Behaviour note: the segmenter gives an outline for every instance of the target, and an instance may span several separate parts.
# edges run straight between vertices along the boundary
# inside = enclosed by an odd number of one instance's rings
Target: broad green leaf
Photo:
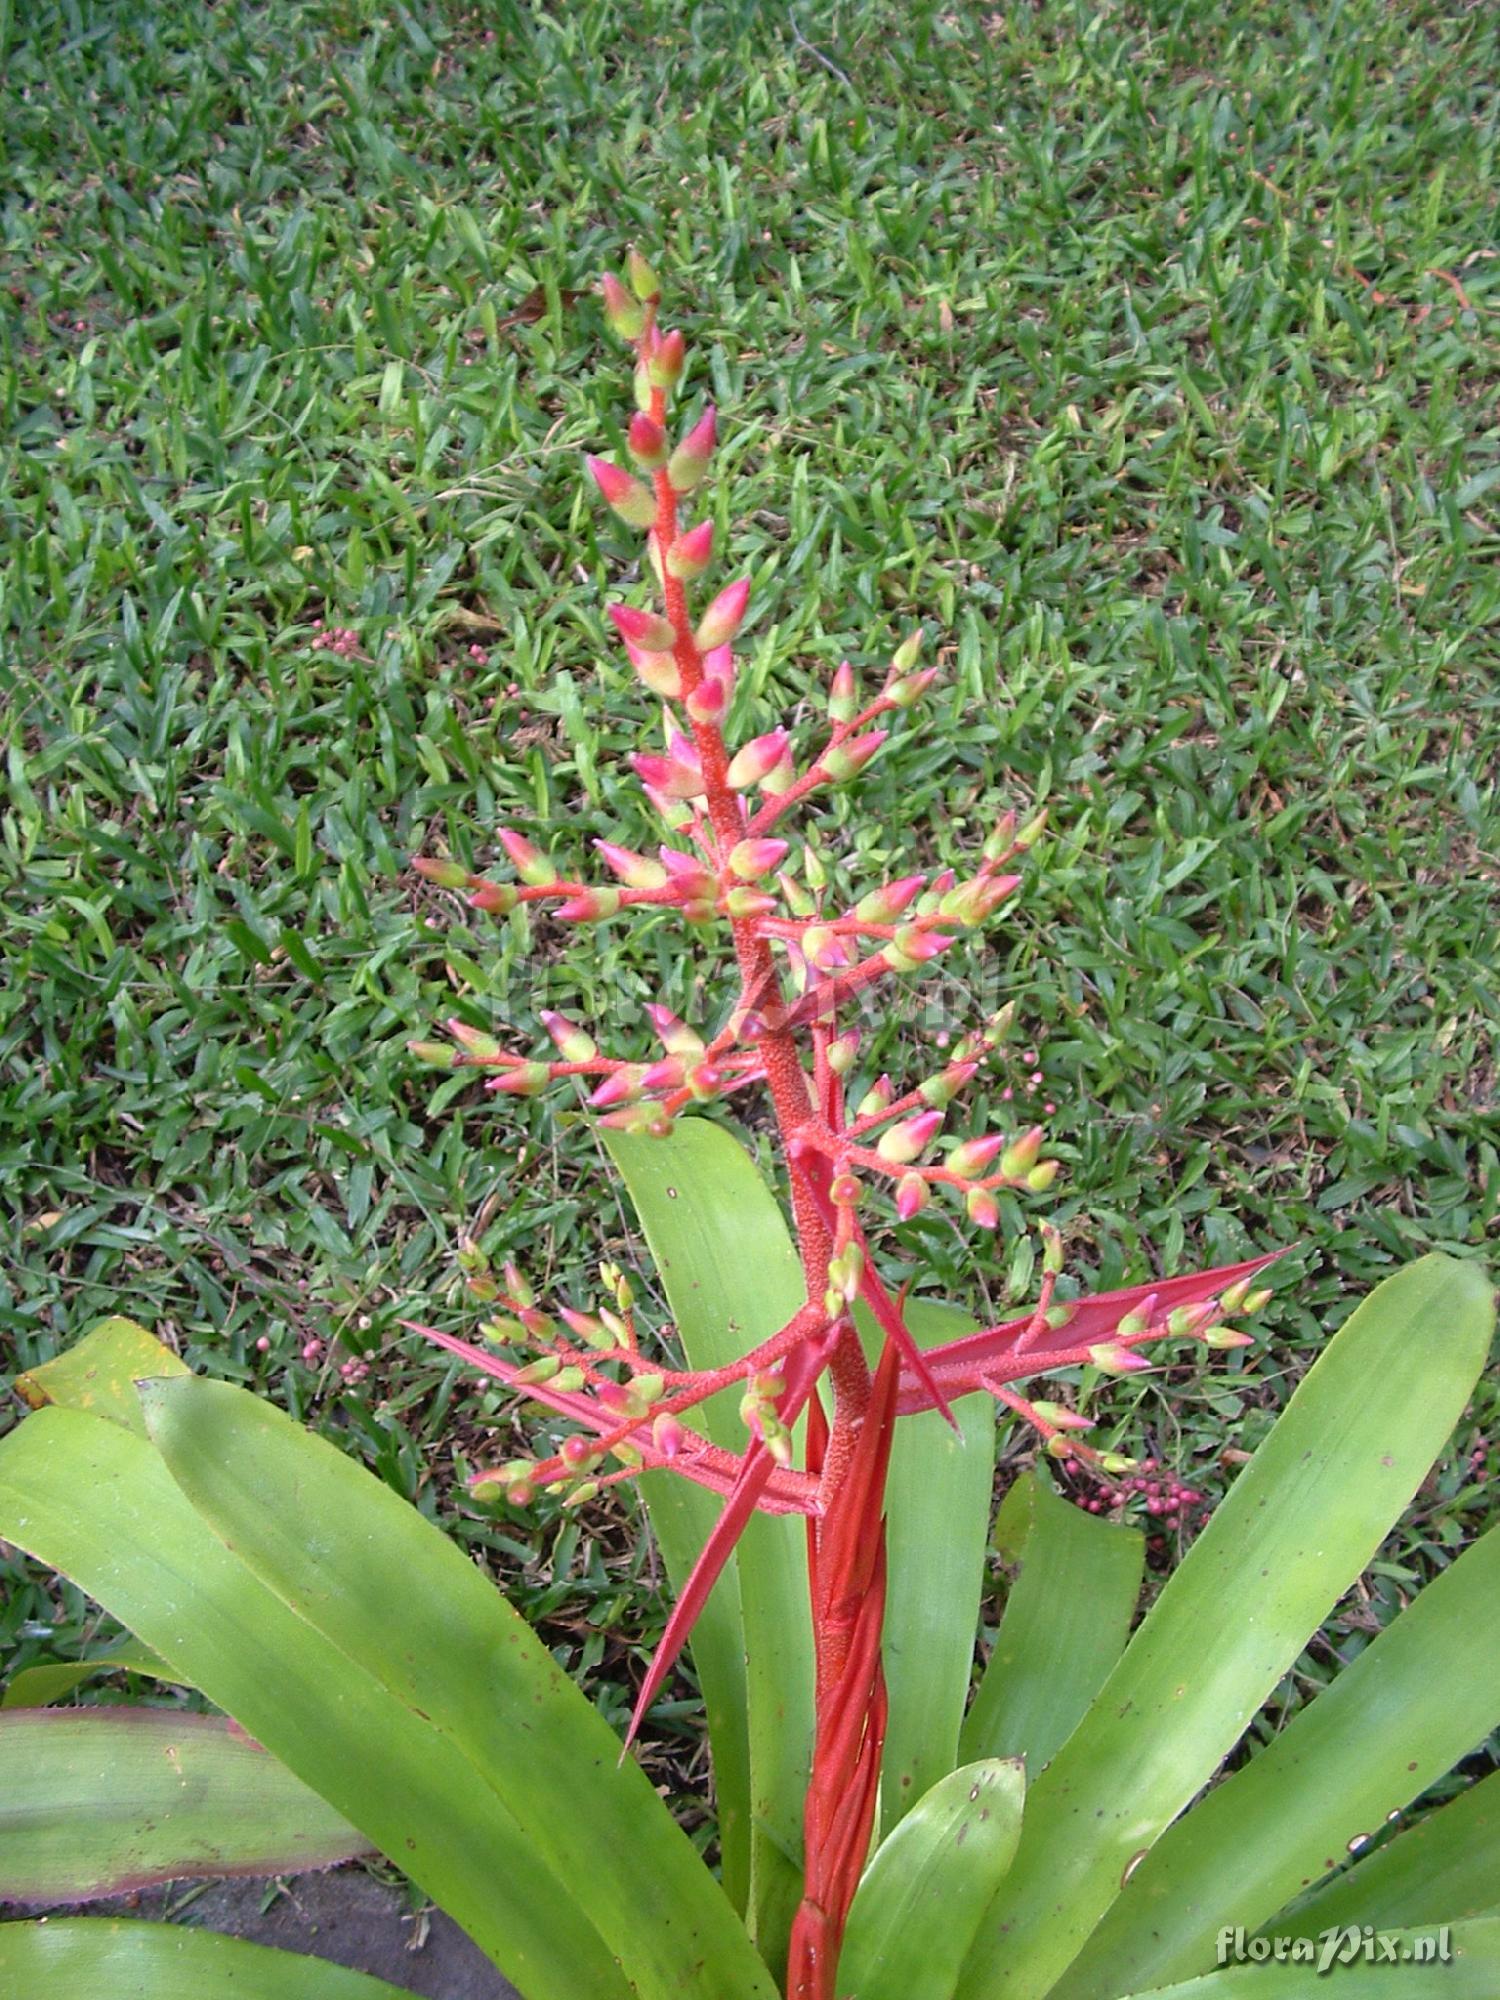
[[[961,1398],[954,1406],[958,1435],[937,1410],[902,1418],[893,1439],[887,1489],[889,1577],[883,1651],[890,1707],[881,1777],[881,1826],[886,1832],[959,1761],[959,1736],[972,1675],[979,1608],[984,1586],[995,1451],[995,1400],[986,1394]],[[976,1330],[971,1318],[935,1303],[910,1302],[904,1317],[913,1336],[923,1348]]]
[[[724,1659],[731,1653],[745,1663],[745,1723],[750,1780],[751,1881],[749,1925],[768,1962],[780,1966],[801,1890],[802,1815],[813,1737],[813,1664],[804,1525],[799,1518],[756,1515],[740,1541],[733,1566],[739,1593],[738,1630],[733,1592],[721,1581],[696,1628],[693,1647],[712,1723],[718,1714],[720,1740],[733,1741],[732,1705],[738,1697]],[[729,1365],[779,1330],[802,1307],[806,1288],[781,1209],[743,1147],[729,1132],[703,1119],[687,1119],[665,1140],[606,1134],[607,1145],[638,1213],[690,1366],[704,1370]],[[746,1448],[737,1392],[731,1389],[711,1399],[702,1413],[709,1436],[730,1450]]]
[[[17,1671],[6,1685],[0,1700],[0,1711],[43,1706],[60,1700],[92,1676],[115,1672],[129,1672],[179,1686],[186,1684],[152,1651],[127,1634],[97,1652],[76,1661],[43,1662]]]
[[[0,1923],[0,1992],[9,2000],[413,2000],[408,1990],[319,1959],[223,1936],[208,1930],[151,1922],[94,1918]]]
[[[1500,1771],[1478,1781],[1447,1804],[1431,1812],[1381,1848],[1295,1905],[1287,1919],[1299,1928],[1377,1923],[1409,1926],[1500,1912]]]
[[[838,1967],[838,1989],[864,2000],[950,2000],[954,1983],[984,1911],[1011,1864],[1021,1832],[1025,1773],[1017,1760],[985,1760],[949,1772],[911,1808],[877,1850],[862,1879],[851,1910]]]
[[[143,1437],[146,1433],[134,1382],[147,1377],[187,1375],[188,1367],[145,1328],[127,1318],[116,1316],[97,1323],[80,1341],[16,1380],[16,1389],[35,1410],[49,1404],[75,1409],[115,1422]]]
[[[454,1544],[375,1477],[269,1405],[232,1386],[190,1377],[141,1385],[150,1436],[194,1509],[260,1582],[389,1696],[429,1722],[492,1793],[595,1931],[615,1965],[641,2000],[692,1992],[742,1997],[769,1989],[769,1979],[728,1902],[634,1760],[621,1761],[619,1740],[520,1617]]]
[[[1056,1990],[1057,2000],[1086,2000],[1185,1979],[1213,1966],[1214,1933],[1227,1924],[1255,1931],[1309,1884],[1339,1865],[1396,1811],[1422,1792],[1486,1736],[1500,1715],[1500,1536],[1499,1526],[1466,1551],[1262,1750],[1163,1834]],[[1486,1907],[1500,1903],[1500,1877],[1496,1877]],[[1445,1918],[1462,1913],[1444,1904]]]
[[[566,1883],[538,1853],[493,1789],[439,1724],[402,1701],[258,1581],[195,1514],[153,1447],[117,1426],[70,1410],[49,1409],[28,1420],[0,1444],[0,1534],[66,1574],[140,1635],[390,1856],[464,1927],[532,2000],[571,2000],[587,1978],[612,2000],[627,2000],[629,1989]],[[447,1639],[441,1625],[421,1632],[412,1654]],[[566,1792],[559,1790],[558,1825],[570,1824]],[[307,1513],[301,1525],[317,1533],[318,1517]]]
[[[1331,1992],[1341,2000],[1442,2000],[1495,2000],[1500,1993],[1500,1920],[1477,1919],[1449,1926],[1383,1930],[1396,1958],[1389,1963],[1365,1956],[1367,1945],[1363,1936],[1332,1940],[1298,1926],[1285,1933],[1289,1939],[1308,1940],[1311,1952],[1349,1950],[1352,1958],[1331,1963],[1325,1976],[1318,1974],[1319,1959],[1235,1963],[1188,1982],[1131,1996],[1131,2000],[1317,2000]],[[1439,1954],[1446,1947],[1452,1962],[1421,1954]]]
[[[281,1873],[323,1867],[367,1851],[369,1842],[280,1763],[222,1717],[118,1706],[70,1711],[17,1711],[0,1719],[0,1899],[41,1903],[82,1901],[180,1877]]]
[[[1209,1778],[1340,1595],[1352,1583],[1410,1499],[1461,1412],[1488,1351],[1494,1317],[1488,1285],[1477,1265],[1432,1254],[1382,1284],[1337,1333],[1159,1598],[1093,1705],[1028,1795],[1026,1833],[1006,1886],[985,1917],[956,2000],[1032,2000],[1055,1985],[1117,1895],[1123,1878]]]
[[[1139,1531],[1094,1518],[1057,1494],[1042,1463],[1017,1478],[1007,1492],[996,1521],[996,1545],[1004,1560],[1020,1568],[1010,1586],[994,1648],[964,1726],[959,1753],[967,1759],[992,1756],[1022,1757],[1032,1784],[1082,1718],[1124,1650],[1139,1595],[1144,1561],[1144,1538]]]

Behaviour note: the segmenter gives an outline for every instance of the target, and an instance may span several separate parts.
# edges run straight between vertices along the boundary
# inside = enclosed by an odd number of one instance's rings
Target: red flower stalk
[[[753,733],[736,711],[733,642],[749,609],[751,580],[732,582],[695,610],[688,592],[714,559],[712,529],[679,527],[679,501],[708,474],[718,437],[711,407],[669,450],[668,403],[686,364],[682,336],[658,331],[656,274],[632,252],[629,284],[604,280],[605,317],[635,351],[637,410],[628,437],[640,478],[596,457],[587,466],[602,496],[625,521],[647,531],[658,605],[608,607],[632,667],[668,710],[666,746],[631,759],[668,836],[654,858],[605,840],[594,843],[613,881],[574,880],[525,834],[505,828],[499,838],[518,880],[493,882],[443,858],[417,863],[428,880],[498,914],[539,902],[568,922],[608,921],[634,906],[675,907],[695,932],[721,925],[733,953],[736,993],[720,1022],[693,1027],[660,1006],[648,1010],[664,1054],[647,1063],[604,1054],[592,1033],[553,1013],[541,1018],[556,1055],[509,1050],[470,1023],[450,1022],[454,1044],[413,1043],[425,1061],[490,1071],[489,1089],[522,1096],[577,1078],[606,1125],[661,1135],[688,1109],[753,1086],[767,1090],[788,1178],[805,1302],[783,1328],[733,1365],[711,1371],[676,1370],[643,1349],[627,1279],[606,1265],[604,1303],[547,1314],[513,1266],[497,1280],[473,1243],[460,1254],[472,1291],[489,1309],[484,1348],[432,1329],[419,1329],[469,1364],[578,1426],[555,1453],[486,1470],[475,1483],[523,1505],[541,1487],[578,1503],[645,1468],[667,1467],[725,1497],[725,1509],[680,1597],[638,1697],[631,1735],[665,1679],[753,1510],[805,1515],[816,1670],[816,1735],[805,1814],[804,1897],[793,1927],[787,1990],[794,2000],[832,2000],[840,1940],[869,1844],[887,1713],[880,1644],[885,1592],[884,1480],[896,1421],[985,1389],[1034,1428],[1045,1449],[1118,1476],[1133,1462],[1079,1442],[1083,1420],[1055,1402],[1030,1402],[1010,1385],[1079,1364],[1117,1373],[1149,1365],[1139,1350],[1168,1336],[1222,1348],[1249,1338],[1222,1321],[1264,1302],[1248,1283],[1270,1258],[1083,1300],[1060,1300],[1061,1238],[1044,1223],[1040,1295],[1028,1314],[922,1353],[880,1277],[861,1212],[871,1194],[887,1198],[900,1222],[947,1195],[983,1230],[1000,1223],[999,1191],[1039,1195],[1057,1175],[1041,1128],[946,1137],[956,1100],[1007,1035],[1009,1009],[964,1041],[935,1075],[901,1093],[883,1076],[845,1107],[859,1037],[839,1024],[849,1001],[925,970],[966,930],[994,919],[1020,882],[1007,868],[1037,843],[1045,818],[1002,817],[968,877],[911,875],[870,885],[845,907],[831,898],[823,859],[773,831],[820,789],[854,780],[934,678],[917,667],[920,634],[897,647],[878,693],[863,702],[847,662],[833,675],[823,742],[800,750],[788,727]],[[711,1395],[738,1384],[747,1441],[738,1454],[716,1446],[687,1419]],[[885,1340],[873,1374],[853,1326],[853,1304],[866,1306]],[[805,1463],[794,1464],[791,1427],[806,1412]],[[814,1390],[828,1376],[830,1415]]]

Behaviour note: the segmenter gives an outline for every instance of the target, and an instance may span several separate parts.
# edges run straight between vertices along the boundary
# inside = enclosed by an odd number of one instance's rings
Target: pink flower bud
[[[934,932],[921,930],[914,926],[905,926],[884,948],[880,956],[895,970],[902,972],[912,971],[930,962],[950,947],[953,941],[952,937]]]
[[[520,1369],[514,1378],[515,1384],[529,1386],[543,1384],[553,1380],[563,1365],[558,1356],[544,1356]],[[507,1338],[505,1323],[491,1321],[482,1329],[489,1338]]]
[[[863,897],[856,907],[855,914],[860,920],[873,923],[892,923],[903,913],[923,888],[926,879],[924,875],[916,874],[885,884]]]
[[[666,651],[650,651],[626,641],[626,653],[635,672],[645,686],[664,700],[674,700],[680,697],[682,690],[681,674],[673,653]]]
[[[846,782],[854,777],[879,751],[887,737],[888,731],[875,730],[842,745],[831,747],[824,751],[818,761],[822,769],[834,782]]]
[[[972,1079],[979,1069],[976,1062],[953,1062],[936,1074],[924,1080],[918,1087],[918,1092],[924,1103],[937,1108],[946,1107]]]
[[[669,1413],[663,1413],[655,1418],[652,1427],[652,1444],[656,1451],[668,1461],[675,1459],[682,1449],[686,1438],[686,1433],[683,1426],[676,1417]]]
[[[977,1187],[969,1190],[966,1200],[966,1208],[969,1219],[979,1227],[993,1231],[998,1225],[1000,1218],[999,1204],[988,1191]]]
[[[609,867],[626,886],[638,890],[655,890],[665,886],[668,879],[667,871],[661,864],[615,843],[596,838],[593,845]]]
[[[413,870],[438,887],[453,890],[467,887],[473,879],[470,872],[462,863],[449,859],[426,857],[416,857],[412,863]]]
[[[659,856],[671,879],[673,886],[683,897],[691,899],[712,898],[716,887],[715,880],[698,857],[663,845],[658,850]]]
[[[870,1117],[888,1108],[894,1098],[894,1088],[890,1075],[882,1073],[857,1105],[857,1116]]]
[[[1001,1135],[987,1135],[964,1141],[948,1155],[945,1164],[950,1170],[966,1178],[982,1174],[1005,1145]]]
[[[669,1056],[646,1066],[642,1081],[642,1089],[649,1094],[664,1094],[678,1089],[684,1081],[684,1065],[681,1057]]]
[[[517,873],[525,883],[531,886],[549,886],[558,880],[557,872],[551,861],[530,841],[512,829],[502,828],[498,833],[499,840]]]
[[[1195,1335],[1215,1320],[1217,1309],[1212,1301],[1204,1301],[1191,1306],[1178,1307],[1169,1314],[1167,1321],[1167,1330],[1173,1337],[1184,1337]]]
[[[647,529],[654,524],[656,510],[654,497],[644,485],[611,461],[590,455],[585,462],[603,498],[630,525]]]
[[[491,1079],[486,1088],[498,1093],[526,1097],[538,1096],[550,1081],[550,1068],[545,1062],[532,1062],[519,1065]]]
[[[600,1110],[620,1103],[633,1102],[640,1096],[645,1071],[641,1065],[627,1064],[619,1067],[601,1081],[591,1094],[588,1101],[591,1107]]]
[[[598,1055],[598,1046],[592,1037],[560,1013],[544,1009],[539,1016],[563,1059],[568,1062],[589,1062]]]
[[[514,885],[485,882],[467,900],[468,906],[473,909],[501,915],[509,914],[516,906],[520,897]]]
[[[743,745],[731,761],[727,773],[727,783],[734,791],[745,791],[761,783],[782,761],[788,752],[789,742],[786,730],[778,728]]]
[[[669,1054],[680,1056],[702,1055],[704,1046],[700,1036],[664,1005],[648,1002],[645,1011],[655,1032]]]
[[[1039,1418],[1060,1430],[1081,1431],[1093,1428],[1093,1421],[1062,1405],[1051,1402],[1037,1401],[1032,1406]]]
[[[605,1128],[623,1131],[635,1136],[647,1136],[651,1134],[655,1119],[654,1108],[640,1104],[633,1104],[620,1109],[608,1112],[599,1118],[598,1123]]]
[[[701,724],[718,724],[727,709],[728,692],[722,682],[706,676],[686,698],[685,706],[691,719]]]
[[[664,560],[667,574],[682,580],[694,580],[707,569],[712,557],[714,530],[712,522],[704,521],[678,537],[667,551]]]
[[[669,755],[642,752],[633,754],[630,761],[638,776],[649,789],[667,799],[693,799],[704,796],[705,781],[701,766],[695,759],[691,762]]]
[[[758,880],[776,869],[789,851],[789,845],[786,841],[772,838],[745,839],[738,843],[730,854],[728,864],[730,871],[742,880],[749,881]]]
[[[607,919],[617,914],[621,906],[621,891],[612,887],[588,888],[557,905],[553,913],[560,922],[592,922]]]
[[[1009,811],[1002,816],[984,843],[983,854],[987,861],[997,863],[1005,858],[1012,850],[1017,821],[1015,811]]]
[[[1114,1342],[1105,1342],[1088,1347],[1089,1361],[1103,1373],[1110,1375],[1124,1375],[1149,1370],[1152,1364],[1148,1359]]]
[[[646,304],[654,303],[660,298],[660,282],[655,271],[649,263],[632,245],[627,251],[627,273],[632,291],[637,299]]]
[[[1000,1170],[1007,1179],[1018,1179],[1023,1177],[1037,1164],[1045,1135],[1041,1127],[1037,1125],[1024,1134],[1005,1150],[1000,1161]]]
[[[709,405],[700,419],[684,436],[667,462],[667,478],[674,492],[680,495],[693,491],[705,476],[716,442],[716,413],[713,405]]]
[[[1202,1337],[1206,1346],[1216,1351],[1225,1351],[1248,1346],[1253,1344],[1253,1336],[1245,1332],[1233,1329],[1227,1326],[1219,1326],[1210,1329]]]
[[[614,333],[623,340],[638,339],[646,326],[646,317],[642,304],[629,293],[613,273],[605,273],[600,286],[607,323]]]
[[[619,634],[631,646],[647,652],[668,652],[676,643],[676,632],[667,619],[652,611],[620,604],[609,604],[607,611]]]
[[[778,873],[777,880],[787,907],[793,917],[808,918],[814,915],[816,906],[804,885],[794,876],[783,869]]]
[[[893,675],[902,676],[909,674],[919,656],[923,633],[922,628],[918,627],[916,631],[909,635],[897,648],[891,659],[890,668]]]
[[[730,888],[723,897],[724,912],[732,919],[739,920],[772,914],[778,907],[776,898],[768,893],[749,886],[740,885]]]
[[[886,690],[887,697],[895,707],[905,710],[913,707],[937,676],[937,668],[931,668],[897,681]]]
[[[941,1110],[926,1111],[887,1130],[878,1140],[876,1149],[881,1158],[895,1164],[905,1164],[916,1160],[941,1128],[944,1119]]]
[[[740,579],[726,587],[712,602],[700,620],[695,633],[695,641],[700,652],[706,652],[732,641],[744,618],[751,587],[749,579]]]
[[[670,390],[676,385],[682,374],[685,360],[685,345],[682,333],[676,329],[656,335],[650,344],[645,357],[645,368],[651,387]]]
[[[853,669],[849,661],[843,661],[837,669],[831,685],[828,709],[829,718],[836,723],[850,723],[854,718],[859,708],[857,687]]]
[[[805,933],[802,940],[802,950],[807,960],[821,970],[835,970],[851,962],[851,950],[832,928],[826,925],[812,925]]]
[[[644,412],[635,412],[630,421],[627,434],[628,449],[635,463],[645,470],[653,470],[664,463],[668,455],[667,437],[664,428]]]
[[[731,647],[727,644],[709,649],[703,655],[703,668],[705,675],[718,679],[732,692],[736,679],[736,667]]]
[[[925,1207],[929,1198],[928,1184],[919,1173],[910,1173],[903,1176],[897,1187],[896,1206],[898,1217],[903,1221],[909,1221]]]
[[[829,1066],[835,1075],[842,1076],[847,1074],[856,1059],[861,1039],[857,1031],[850,1030],[838,1036],[829,1044],[827,1055]]]
[[[449,1045],[418,1040],[409,1040],[406,1045],[408,1050],[418,1061],[430,1066],[442,1069],[452,1069],[455,1061],[455,1052]]]

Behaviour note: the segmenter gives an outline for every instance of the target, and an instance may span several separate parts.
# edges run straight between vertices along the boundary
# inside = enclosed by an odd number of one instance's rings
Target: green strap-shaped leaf
[[[44,1706],[58,1701],[94,1675],[127,1671],[173,1685],[185,1685],[153,1651],[128,1634],[85,1658],[73,1661],[43,1662],[20,1670],[12,1676],[0,1698],[0,1711]]]
[[[181,1376],[189,1372],[185,1364],[145,1328],[127,1318],[116,1316],[98,1322],[82,1340],[16,1380],[16,1389],[34,1409],[50,1404],[72,1408],[115,1422],[144,1438],[145,1427],[134,1382],[151,1376]]]
[[[1163,1834],[1056,1990],[1056,2000],[1088,2000],[1185,1979],[1213,1967],[1214,1935],[1225,1924],[1255,1930],[1379,1829],[1387,1815],[1420,1794],[1487,1735],[1500,1713],[1500,1531],[1497,1526],[1453,1563],[1263,1750]],[[1500,1901],[1497,1877],[1487,1907]],[[1445,1901],[1444,1916],[1461,1914]]]
[[[1021,1831],[1025,1771],[1016,1760],[988,1760],[951,1771],[915,1804],[876,1852],[863,1877],[850,1914],[838,1968],[838,1990],[865,2000],[950,2000],[954,1983],[983,1913],[1011,1864]]]
[[[531,2000],[572,2000],[587,1977],[611,2000],[628,2000],[629,1989],[569,1888],[535,1849],[493,1789],[430,1716],[419,1716],[262,1585],[197,1516],[150,1444],[113,1423],[57,1407],[30,1418],[0,1444],[0,1534],[65,1574],[143,1637],[394,1860],[459,1922]],[[417,1634],[412,1650],[434,1643],[431,1630]]]
[[[1287,1920],[1298,1928],[1374,1923],[1410,1926],[1500,1911],[1500,1775],[1497,1771],[1398,1834],[1393,1840],[1294,1906]]]
[[[1057,1494],[1041,1464],[1012,1483],[996,1520],[996,1545],[1005,1560],[1020,1567],[1007,1595],[996,1642],[964,1726],[959,1753],[967,1759],[995,1756],[1023,1757],[1032,1784],[1079,1722],[1123,1652],[1141,1587],[1145,1540],[1139,1531],[1092,1517]]]
[[[118,1706],[50,1713],[33,1709],[0,1716],[0,1898],[37,1903],[84,1901],[176,1878],[282,1873],[330,1865],[369,1850],[369,1842],[286,1768],[222,1717]]]
[[[743,1726],[748,1747],[751,1890],[748,1923],[768,1964],[783,1964],[791,1920],[801,1896],[802,1817],[813,1735],[813,1664],[804,1524],[800,1518],[756,1515],[748,1525],[732,1564],[738,1588],[738,1630],[733,1589],[721,1580],[694,1632],[694,1653],[718,1750]],[[689,1366],[705,1370],[729,1365],[779,1330],[805,1303],[803,1276],[781,1209],[743,1147],[729,1132],[703,1119],[687,1119],[665,1140],[606,1134],[610,1154],[626,1183],[666,1293]],[[730,1450],[744,1450],[747,1436],[738,1414],[739,1394],[731,1388],[711,1400],[702,1413],[709,1436]],[[734,1823],[737,1807],[722,1761],[715,1770],[721,1808]],[[745,1663],[745,1694],[741,1698],[725,1662],[730,1653]],[[743,1725],[731,1722],[733,1704],[745,1702]]]
[[[1447,1926],[1383,1931],[1394,1961],[1379,1956],[1380,1946],[1361,1937],[1328,1938],[1297,1925],[1285,1935],[1304,1944],[1308,1957],[1287,1960],[1227,1964],[1225,1969],[1177,1985],[1131,1996],[1131,2000],[1318,2000],[1332,1992],[1342,2000],[1441,2000],[1494,2000],[1500,1993],[1500,1920],[1479,1919]],[[1331,1963],[1325,1977],[1319,1973],[1317,1955],[1324,1949],[1352,1954]],[[1235,1939],[1225,1941],[1232,1951]]]
[[[1488,1350],[1494,1318],[1489,1288],[1477,1265],[1433,1254],[1383,1283],[1339,1330],[1164,1591],[1087,1714],[1029,1793],[1026,1831],[1013,1869],[985,1919],[959,1985],[957,2000],[1032,2000],[1055,1985],[1120,1891],[1121,1880],[1208,1779],[1344,1589],[1352,1583],[1411,1497],[1467,1401]]]
[[[633,1760],[620,1761],[620,1741],[519,1616],[455,1545],[375,1477],[269,1405],[230,1385],[189,1378],[141,1385],[149,1433],[193,1508],[269,1590],[395,1698],[431,1720],[494,1791],[527,1839],[570,1892],[641,2000],[675,2000],[680,1991],[741,1997],[769,1989],[769,1979],[728,1902]]]
[[[984,1586],[995,1449],[995,1404],[988,1394],[961,1398],[954,1407],[958,1435],[937,1410],[903,1418],[895,1429],[887,1485],[889,1579],[883,1645],[889,1712],[881,1779],[881,1826],[886,1832],[959,1761],[959,1734],[971,1679],[979,1606]],[[973,1319],[938,1304],[914,1301],[906,1307],[907,1326],[923,1348],[974,1331]]]
[[[413,2000],[407,1990],[322,1960],[179,1925],[96,1918],[0,1923],[0,1992],[9,2000]]]

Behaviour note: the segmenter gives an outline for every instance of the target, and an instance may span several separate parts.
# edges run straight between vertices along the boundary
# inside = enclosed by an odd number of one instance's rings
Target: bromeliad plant
[[[197,1684],[236,1724],[179,1718],[170,1761],[123,1714],[0,1717],[39,1777],[9,1820],[0,1800],[0,1893],[77,1894],[174,1873],[288,1865],[378,1846],[461,1921],[531,2000],[696,1996],[798,2000],[1097,2000],[1166,1986],[1231,2000],[1239,1974],[1213,1971],[1218,1936],[1342,1926],[1447,1923],[1465,1993],[1500,1987],[1500,1828],[1490,1779],[1343,1874],[1342,1866],[1500,1719],[1489,1662],[1500,1639],[1500,1537],[1484,1537],[1262,1751],[1185,1814],[1425,1476],[1484,1365],[1493,1314],[1475,1267],[1432,1257],[1386,1283],[1343,1327],[1131,1639],[1142,1538],[1068,1504],[1047,1477],[1053,1459],[1111,1481],[1132,1461],[1089,1444],[1069,1397],[1080,1372],[1134,1373],[1162,1341],[1240,1346],[1266,1258],[1086,1299],[1065,1281],[1060,1235],[1043,1222],[1040,1291],[1031,1311],[986,1328],[882,1281],[879,1237],[935,1200],[954,1200],[980,1233],[1055,1177],[1041,1131],[952,1133],[958,1099],[1006,1039],[1002,1013],[910,1090],[858,1072],[856,1006],[921,973],[1007,902],[1042,824],[1002,818],[967,879],[914,874],[838,894],[817,849],[794,849],[794,816],[860,773],[933,679],[909,639],[870,698],[840,666],[815,746],[746,725],[732,650],[750,595],[743,579],[692,605],[712,561],[712,528],[680,520],[714,453],[712,409],[671,442],[668,405],[686,367],[681,335],[659,329],[655,275],[633,255],[627,285],[605,280],[605,313],[635,351],[634,467],[589,461],[603,498],[645,537],[655,602],[610,609],[632,667],[666,709],[665,747],[633,762],[668,837],[653,856],[597,842],[610,883],[576,879],[518,830],[500,835],[518,881],[493,881],[441,858],[418,863],[429,879],[500,915],[525,902],[582,925],[644,906],[730,947],[734,968],[717,1013],[694,1025],[652,1008],[658,1059],[605,1054],[585,1028],[545,1014],[556,1058],[511,1049],[460,1020],[428,1060],[484,1070],[502,1095],[583,1079],[651,1246],[675,1327],[644,1328],[627,1278],[606,1265],[603,1302],[553,1307],[469,1242],[460,1257],[486,1313],[481,1344],[423,1328],[463,1363],[551,1413],[545,1448],[480,1474],[480,1492],[523,1506],[540,1487],[578,1503],[637,1478],[676,1585],[676,1605],[637,1702],[632,1735],[690,1637],[713,1749],[723,1880],[713,1879],[606,1726],[475,1568],[391,1492],[241,1389],[194,1379],[137,1327],[114,1321],[26,1385],[43,1409],[0,1447],[0,1531],[74,1577],[155,1650],[125,1663]],[[0,1970],[85,1983],[170,1957],[136,1927],[0,1926]],[[999,1547],[1018,1570],[985,1672],[971,1698],[998,1419],[1029,1425],[1041,1449],[1000,1510]],[[793,1225],[732,1133],[696,1110],[766,1094]],[[233,1974],[279,1992],[352,1996],[346,1973],[253,1964]],[[100,1824],[100,1741],[121,1745],[109,1796],[126,1825]],[[200,1779],[191,1807],[167,1789],[186,1756]],[[1253,1965],[1257,1996],[1303,1991]],[[44,1669],[10,1701],[55,1697]]]

